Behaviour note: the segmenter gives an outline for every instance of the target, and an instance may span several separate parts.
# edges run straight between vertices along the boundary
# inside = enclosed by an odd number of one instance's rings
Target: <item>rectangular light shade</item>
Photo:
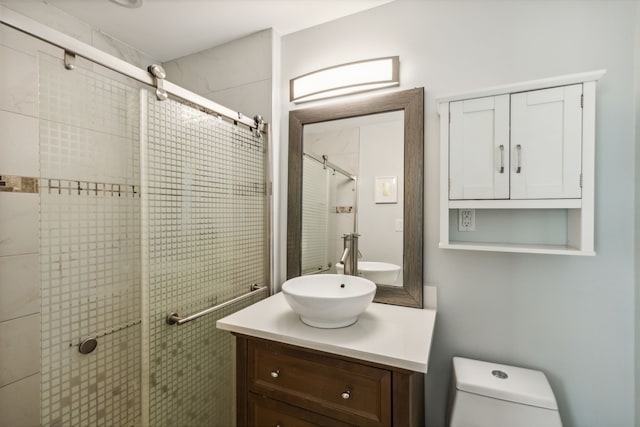
[[[399,85],[399,56],[379,58],[354,62],[331,67],[309,73],[290,80],[290,101],[297,103],[362,92],[387,87]]]

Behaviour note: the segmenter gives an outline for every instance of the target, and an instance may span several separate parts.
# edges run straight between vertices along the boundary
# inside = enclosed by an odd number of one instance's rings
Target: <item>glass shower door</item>
[[[233,424],[234,405],[232,351],[232,338],[227,332],[215,330],[216,320],[264,296],[264,292],[182,325],[168,325],[165,320],[169,313],[175,312],[185,317],[247,293],[254,287],[269,286],[268,218],[266,184],[267,151],[265,137],[247,129],[173,100],[159,101],[145,90],[141,96],[142,124],[141,128],[142,198],[142,226],[143,336],[143,354],[148,354],[148,364],[143,366],[143,398],[143,413],[148,413],[150,426],[229,426]]]
[[[141,418],[141,261],[139,135],[140,113],[139,84],[86,60],[78,60],[74,70],[66,70],[60,53],[55,56],[40,52],[38,59],[39,115],[40,195],[41,393],[41,426],[119,426],[138,425]]]
[[[41,424],[48,426],[230,426],[234,415],[232,349],[232,335],[215,329],[215,320],[264,297],[266,292],[253,292],[250,297],[183,325],[168,325],[164,319],[172,311],[187,316],[247,293],[254,286],[269,286],[268,198],[266,192],[267,137],[174,100],[158,101],[150,89],[113,71],[79,58],[73,71],[66,69],[60,54],[41,53],[38,58],[40,166],[41,380]]]

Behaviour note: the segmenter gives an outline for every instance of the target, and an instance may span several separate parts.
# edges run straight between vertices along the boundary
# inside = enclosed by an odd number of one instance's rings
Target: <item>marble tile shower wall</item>
[[[40,424],[40,304],[39,239],[39,197],[37,193],[0,192],[0,414],[0,426],[26,425],[35,426]],[[37,58],[39,50],[52,51],[48,46],[5,26],[0,26],[0,175],[39,177],[39,140]]]
[[[224,44],[161,64],[166,70],[168,80],[234,110],[251,116],[261,114],[267,122],[272,123],[272,88],[273,80],[272,59],[274,31],[270,28]]]
[[[0,191],[0,415],[0,426],[40,426],[40,335],[41,315],[40,284],[39,194]],[[38,56],[44,53],[61,59],[61,50],[0,24],[0,175],[12,175],[26,177],[40,177],[39,144]],[[43,2],[21,2],[4,0],[2,4],[115,55],[143,67],[155,61],[50,6]],[[80,61],[80,65],[89,65]]]

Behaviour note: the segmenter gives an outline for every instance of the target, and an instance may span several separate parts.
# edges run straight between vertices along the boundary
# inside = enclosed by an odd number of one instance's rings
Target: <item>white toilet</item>
[[[449,402],[448,427],[561,427],[562,425],[555,397],[544,373],[533,370],[462,358],[454,356],[452,380]]]

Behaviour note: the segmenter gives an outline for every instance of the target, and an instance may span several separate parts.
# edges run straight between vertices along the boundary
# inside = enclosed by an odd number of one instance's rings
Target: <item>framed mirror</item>
[[[350,230],[360,235],[360,263],[402,264],[396,280],[378,282],[375,302],[421,308],[423,301],[423,188],[424,166],[424,88],[417,88],[353,101],[290,111],[289,118],[288,210],[287,229],[287,279],[305,274],[334,273],[342,245],[341,234]],[[305,200],[324,200],[319,209],[322,213],[321,224],[309,223],[310,213],[302,213]],[[309,260],[308,248],[319,249],[321,254],[319,260]],[[314,241],[309,230],[315,230],[318,240]],[[303,233],[303,216],[307,223]],[[394,248],[391,241],[401,242]],[[393,129],[399,129],[394,137]]]

